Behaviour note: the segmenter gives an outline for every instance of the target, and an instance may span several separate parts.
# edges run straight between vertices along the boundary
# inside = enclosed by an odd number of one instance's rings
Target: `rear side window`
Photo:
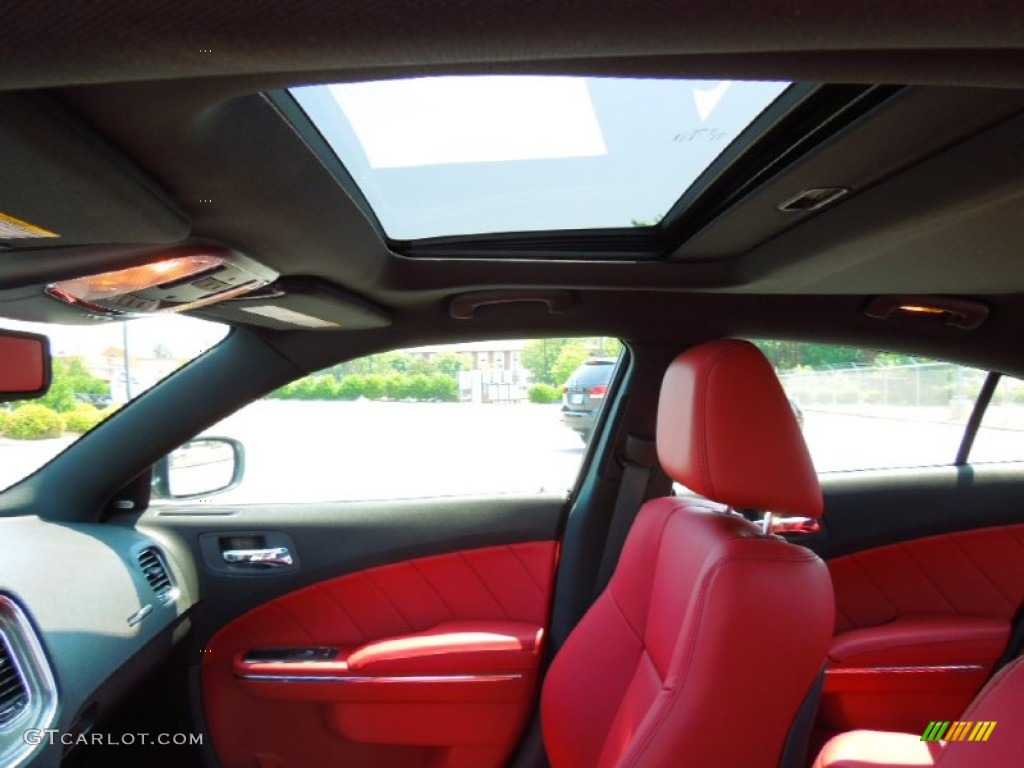
[[[992,399],[986,410],[971,451],[970,458],[972,463],[1024,461],[1024,381],[1012,377],[1002,376],[993,393]]]
[[[565,405],[567,380],[581,367],[607,385],[620,345],[615,339],[502,340],[402,350],[352,360],[293,382],[210,428],[205,435],[236,438],[244,445],[246,465],[241,485],[216,497],[226,503],[328,502],[453,496],[566,492],[574,486],[587,446],[581,435],[593,428],[601,405],[597,399],[585,413]],[[582,365],[596,357],[607,358],[601,365]]]
[[[806,441],[818,472],[950,465],[956,463],[969,419],[990,372],[943,361],[861,348],[782,341],[756,341],[774,366],[784,389],[800,416]],[[973,462],[1024,459],[1019,430],[1024,429],[1024,383],[1004,377],[992,400],[969,458]],[[1018,414],[1015,398],[1022,404]]]

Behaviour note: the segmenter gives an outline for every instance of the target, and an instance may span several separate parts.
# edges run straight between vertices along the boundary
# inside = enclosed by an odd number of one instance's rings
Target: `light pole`
[[[133,399],[132,384],[129,349],[128,321],[122,322],[123,363],[125,378],[125,387],[126,401],[130,401]]]

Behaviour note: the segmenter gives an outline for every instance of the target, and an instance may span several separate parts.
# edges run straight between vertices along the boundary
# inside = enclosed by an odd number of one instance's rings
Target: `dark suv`
[[[588,359],[578,366],[563,387],[563,395],[562,418],[564,423],[579,434],[585,443],[590,440],[597,417],[604,400],[617,358],[602,357]]]

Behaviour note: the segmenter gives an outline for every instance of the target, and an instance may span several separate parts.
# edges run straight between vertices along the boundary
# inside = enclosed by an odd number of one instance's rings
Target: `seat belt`
[[[805,768],[807,764],[806,755],[817,718],[827,667],[823,666],[798,710],[789,732],[780,757],[779,768]]]
[[[595,583],[595,598],[605,589],[617,564],[627,535],[638,512],[645,499],[652,474],[658,465],[655,441],[629,435],[627,439],[624,457],[624,467]]]
[[[1001,656],[993,667],[989,679],[995,676],[1001,669],[1019,656],[1024,650],[1024,607],[1021,607],[1016,614],[1011,625],[1011,634],[1006,648]]]

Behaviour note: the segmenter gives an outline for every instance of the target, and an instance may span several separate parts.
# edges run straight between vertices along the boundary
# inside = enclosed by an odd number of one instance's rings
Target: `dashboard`
[[[58,766],[67,747],[58,739],[46,737],[46,729],[57,729],[66,743],[91,730],[93,724],[111,709],[126,691],[167,658],[177,641],[188,633],[188,613],[197,600],[197,578],[189,560],[170,555],[170,546],[129,528],[112,525],[56,523],[28,516],[0,519],[0,766]]]

